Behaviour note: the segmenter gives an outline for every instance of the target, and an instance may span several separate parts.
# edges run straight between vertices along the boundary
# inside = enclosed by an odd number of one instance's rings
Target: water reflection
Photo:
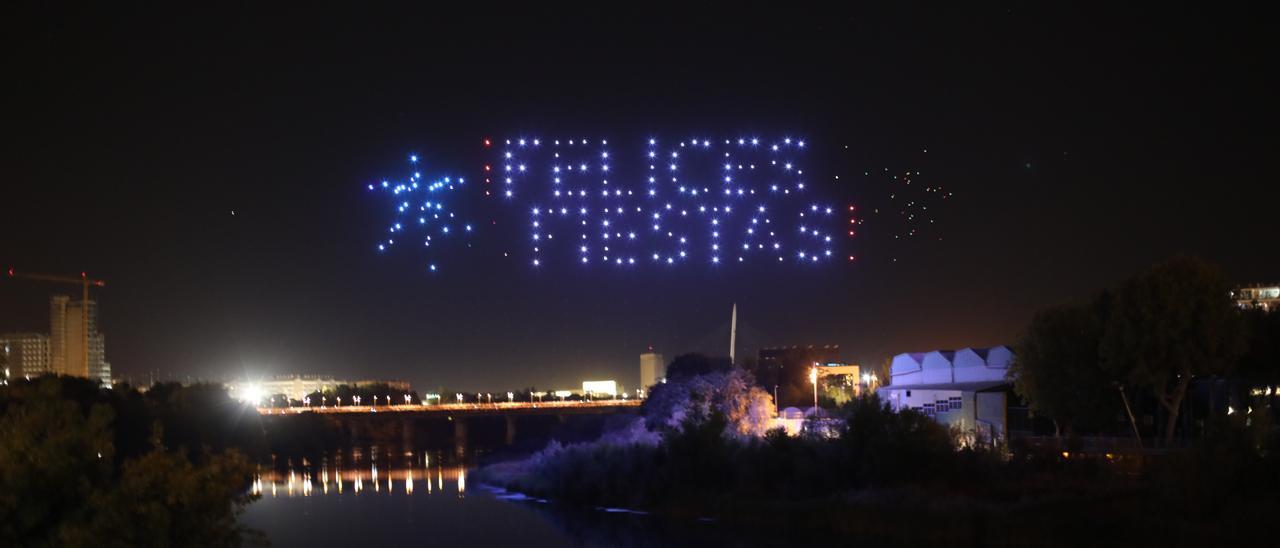
[[[451,460],[452,452],[395,451],[374,447],[328,453],[311,458],[279,458],[263,464],[253,478],[251,490],[262,498],[249,506],[241,519],[243,524],[265,532],[272,545],[347,546],[401,545],[458,546],[519,546],[523,548],[547,548],[564,546],[641,548],[652,546],[701,547],[710,546],[800,546],[806,543],[791,534],[772,536],[695,520],[673,521],[654,516],[595,509],[567,508],[545,500],[532,499],[471,482],[468,486],[468,464]]]
[[[356,447],[345,460],[341,453],[322,456],[317,462],[309,459],[286,459],[273,465],[263,465],[255,476],[251,488],[253,494],[272,498],[279,497],[343,495],[349,486],[352,493],[359,494],[368,491],[367,484],[376,493],[391,495],[413,495],[415,476],[426,479],[426,492],[466,496],[466,465],[461,463],[446,464],[442,458],[432,459],[429,453],[418,454],[407,452],[397,457],[388,453],[378,454],[375,449],[370,451],[366,463],[366,451]],[[434,476],[436,480],[434,490],[430,479]]]

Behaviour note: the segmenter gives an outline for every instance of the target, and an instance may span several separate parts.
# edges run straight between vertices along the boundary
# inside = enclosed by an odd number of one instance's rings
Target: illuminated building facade
[[[50,353],[49,372],[56,374],[67,374],[66,353],[66,345],[67,309],[70,298],[64,295],[53,295],[50,300]]]
[[[812,407],[812,385],[809,380],[810,369],[816,364],[836,363],[840,362],[840,345],[795,345],[762,348],[758,350],[756,363],[751,371],[762,388],[771,393],[777,391],[779,407],[790,406]]]
[[[584,381],[582,385],[582,392],[584,396],[599,397],[616,397],[618,393],[618,387],[616,381],[612,380],[605,380],[603,381]]]
[[[662,354],[653,351],[651,346],[649,351],[640,355],[640,389],[647,389],[659,382],[665,378],[665,362]]]
[[[1257,308],[1267,311],[1275,311],[1280,309],[1280,283],[1271,285],[1258,285],[1239,287],[1232,292],[1232,297],[1240,308]]]
[[[1011,386],[1006,376],[1014,353],[1006,345],[987,348],[966,348],[954,351],[946,350],[900,354],[892,358],[889,383],[876,392],[895,410],[912,409],[931,417],[940,423],[952,426],[983,440],[1003,443],[1008,437],[1008,410]]]
[[[317,392],[333,392],[340,386],[350,386],[360,388],[384,385],[395,391],[408,392],[411,387],[407,381],[365,380],[354,381],[337,379],[333,376],[321,375],[279,375],[271,378],[253,381],[238,381],[227,384],[228,391],[233,397],[243,400],[258,400],[278,395],[283,395],[292,400],[301,400],[309,394]]]
[[[294,400],[300,400],[307,395],[316,392],[328,392],[332,391],[342,384],[352,384],[347,381],[340,381],[331,376],[313,375],[294,375],[288,376],[280,375],[272,378],[254,381],[237,381],[227,385],[230,395],[238,399],[247,400],[254,400],[277,395],[283,395]]]
[[[97,323],[98,307],[96,301],[72,301],[68,296],[54,295],[50,302],[50,328],[49,345],[50,349],[49,372],[65,375],[96,379],[105,386],[111,385],[111,368],[105,357],[105,337],[98,329]],[[87,341],[88,347],[87,355],[84,348]],[[84,332],[87,327],[87,338]]]
[[[0,353],[4,355],[7,372],[6,379],[20,376],[31,378],[51,372],[50,365],[50,336],[40,333],[13,333],[0,336]]]

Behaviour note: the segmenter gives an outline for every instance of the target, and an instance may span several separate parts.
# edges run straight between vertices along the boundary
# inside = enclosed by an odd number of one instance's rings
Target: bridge
[[[637,408],[642,404],[641,400],[623,400],[526,402],[460,403],[386,405],[376,406],[306,406],[282,408],[259,407],[258,412],[262,415],[282,415],[306,413],[338,414],[343,413],[407,413],[446,416],[539,414],[548,415],[573,414],[593,414],[608,413]]]
[[[261,407],[257,411],[266,420],[286,420],[290,417],[305,416],[323,416],[336,423],[352,438],[376,429],[385,429],[388,424],[395,424],[401,443],[412,446],[414,433],[419,422],[433,419],[443,419],[452,423],[452,436],[455,450],[460,456],[467,448],[469,419],[505,418],[505,445],[512,445],[516,439],[518,422],[521,417],[547,416],[556,418],[561,424],[571,415],[595,415],[635,413],[643,402],[639,400],[594,400],[587,401],[514,402],[414,404],[370,406],[308,406],[281,408]]]

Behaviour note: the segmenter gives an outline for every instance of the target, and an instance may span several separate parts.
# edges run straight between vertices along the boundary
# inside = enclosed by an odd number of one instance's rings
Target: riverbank
[[[767,499],[731,491],[697,499],[671,500],[634,509],[659,518],[690,522],[710,520],[736,530],[754,530],[807,543],[854,538],[883,545],[917,545],[930,542],[978,546],[1097,546],[1122,545],[1211,546],[1225,543],[1255,541],[1270,538],[1265,526],[1280,509],[1276,499],[1254,499],[1187,504],[1185,500],[1162,498],[1158,489],[1131,481],[1119,484],[1045,485],[1019,496],[977,496],[936,486],[855,489],[830,496],[801,499]],[[476,480],[513,489],[542,482],[511,476],[513,463],[503,463],[478,470]],[[525,496],[589,508],[603,505],[557,499],[558,489],[522,491]]]
[[[613,435],[592,443],[552,446],[528,458],[492,464],[477,471],[475,480],[569,506],[631,508],[669,519],[690,521],[709,518],[731,529],[755,530],[807,542],[856,538],[892,545],[944,542],[985,546],[1204,545],[1267,539],[1269,518],[1280,511],[1280,474],[1274,454],[1248,442],[1248,435],[1211,440],[1188,450],[1153,459],[1065,457],[1060,453],[1034,452],[1011,454],[992,448],[955,449],[944,432],[928,419],[910,414],[891,413],[872,400],[850,410],[847,428],[838,438],[790,437],[776,431],[759,438],[729,435],[722,417],[695,418],[655,436]]]

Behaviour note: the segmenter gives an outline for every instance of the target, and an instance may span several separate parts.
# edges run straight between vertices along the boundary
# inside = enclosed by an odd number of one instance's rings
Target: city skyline
[[[1240,285],[1280,277],[1280,258],[1260,251],[1253,236],[1280,232],[1263,196],[1269,188],[1270,104],[1259,63],[1265,32],[1245,32],[1235,16],[1206,14],[1188,28],[1186,14],[1121,8],[1102,18],[1072,7],[1011,8],[975,7],[920,15],[860,8],[706,10],[672,21],[646,10],[623,24],[609,12],[533,13],[507,21],[461,15],[444,26],[433,11],[399,14],[392,23],[371,13],[341,15],[347,26],[336,35],[317,22],[336,13],[263,13],[253,19],[195,13],[121,13],[37,8],[15,37],[19,82],[5,116],[27,145],[2,164],[9,204],[0,226],[10,237],[0,254],[3,268],[91,276],[111,282],[96,292],[115,376],[187,378],[294,373],[405,379],[420,387],[575,386],[583,379],[633,377],[636,356],[652,345],[668,359],[687,351],[723,352],[730,306],[739,305],[741,346],[840,345],[843,361],[874,364],[902,352],[1011,344],[1036,309],[1079,298],[1176,254],[1196,255],[1218,264]],[[527,255],[494,253],[433,274],[422,254],[376,252],[388,220],[386,205],[370,198],[367,184],[402,175],[406,158],[482,177],[483,140],[514,135],[606,135],[616,144],[711,133],[719,135],[803,135],[809,146],[804,170],[852,197],[866,215],[858,236],[845,246],[858,260],[806,270],[765,266],[622,271],[531,270]],[[50,288],[0,280],[0,332],[31,331],[45,326]],[[940,186],[955,194],[933,217],[936,238],[897,238],[915,229],[890,210],[902,190]],[[1061,39],[1088,28],[1088,40]]]

